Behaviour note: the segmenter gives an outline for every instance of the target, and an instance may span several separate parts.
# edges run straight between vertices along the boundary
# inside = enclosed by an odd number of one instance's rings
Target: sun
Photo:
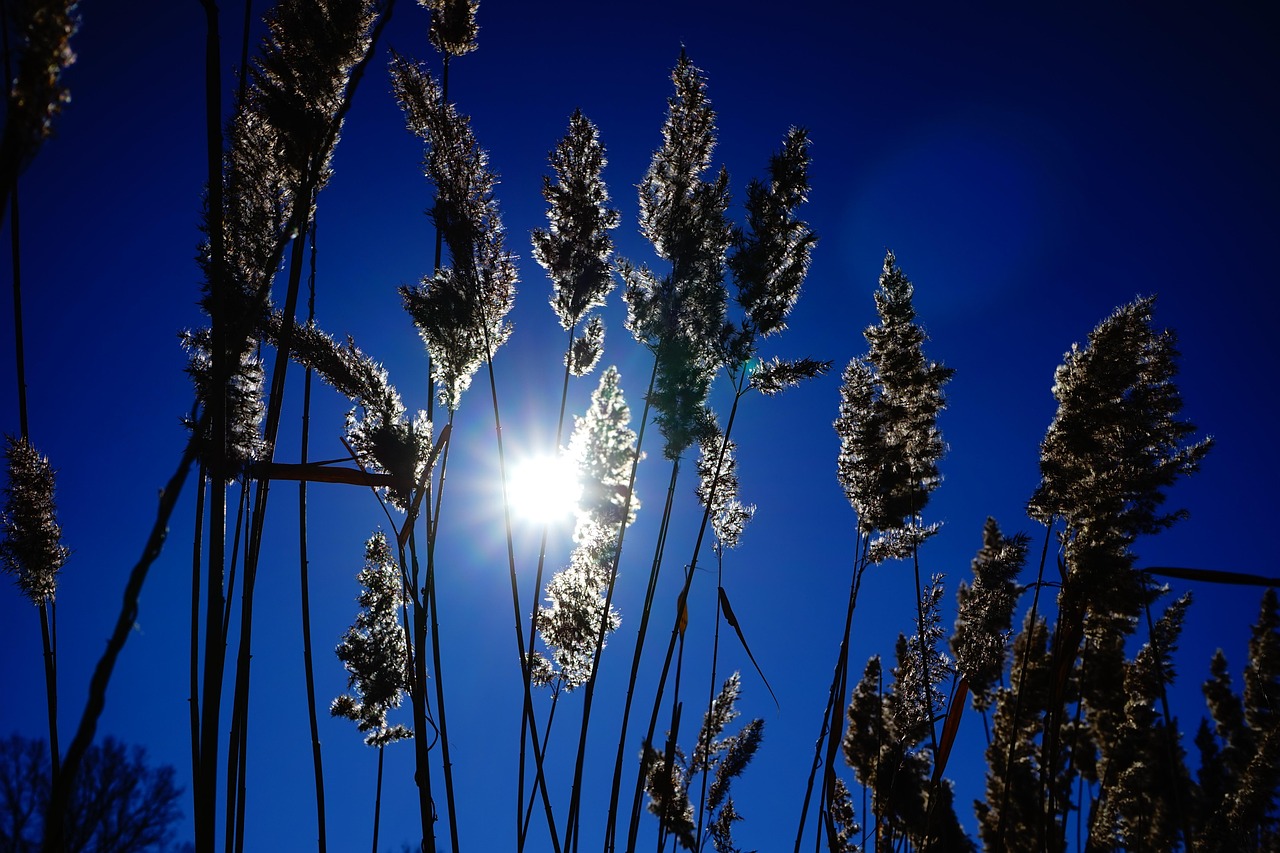
[[[546,524],[567,520],[573,515],[582,492],[582,486],[576,462],[564,454],[544,455],[528,457],[515,465],[508,480],[508,496],[513,516],[535,523]]]

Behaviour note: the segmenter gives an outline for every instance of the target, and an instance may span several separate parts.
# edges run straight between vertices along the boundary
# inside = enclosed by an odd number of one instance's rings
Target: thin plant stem
[[[201,586],[201,569],[203,558],[203,531],[207,482],[205,465],[201,463],[198,470],[195,521],[193,534],[190,657],[189,707],[190,716],[193,786],[199,778],[200,758],[200,713],[199,692],[200,650],[199,641]]]
[[[721,597],[717,595],[714,620],[713,646],[711,658],[711,671],[709,681],[709,691],[706,714],[709,719],[713,711],[716,693],[719,640],[722,615]],[[704,767],[702,775],[699,799],[697,827],[695,837],[699,842],[699,849],[702,845],[703,830],[709,775],[708,769]],[[717,588],[723,590],[723,550],[719,546],[716,550],[717,564]],[[708,756],[712,750],[708,731],[708,738],[702,742],[703,753]]]
[[[527,645],[525,651],[525,661],[531,660],[534,651],[539,603],[539,596],[541,591],[549,529],[549,522],[543,522],[535,575]],[[522,713],[521,730],[521,744],[518,763],[517,818],[517,851],[523,851],[528,823],[520,817],[524,801],[524,781],[526,765],[526,742],[529,720],[532,709],[531,703]],[[562,442],[570,373],[570,356],[575,327],[569,329],[569,341],[565,355],[565,364],[557,425],[552,453],[558,453]],[[531,668],[525,665],[523,672],[526,682],[525,691],[531,693]],[[550,735],[550,720],[544,738]],[[540,776],[544,771],[540,765],[536,771]]]
[[[22,295],[19,179],[16,168],[10,179],[9,209],[13,303],[16,382],[20,434],[29,444],[30,433],[25,366],[25,346],[22,301]],[[46,693],[46,700],[52,783],[56,785],[60,770],[61,759],[57,721],[57,665],[53,638],[56,632],[56,625],[51,627],[50,602],[46,598],[38,603]],[[8,8],[1,8],[0,12],[3,16],[3,61],[6,81],[13,80],[8,29]],[[0,199],[0,211],[5,206]]]
[[[304,673],[307,707],[312,748],[317,814],[317,841],[319,853],[325,853],[327,849],[325,804],[322,755],[317,721],[311,633],[309,579],[307,493],[307,483],[305,479],[299,482],[299,553],[301,612]],[[307,367],[304,376],[302,422],[300,442],[300,461],[304,464],[308,461],[310,414],[313,371]],[[308,310],[308,322],[313,324],[315,314],[316,254],[316,221],[313,216],[310,231],[310,264]],[[379,747],[379,793],[381,788],[382,747]],[[374,840],[376,852],[377,821],[375,816]]]
[[[843,732],[843,697],[846,690],[850,634],[862,578],[866,568],[865,551],[867,536],[859,526],[855,541],[854,568],[851,577],[846,617],[823,720],[819,735],[815,743],[815,752],[807,783],[794,847],[795,853],[799,853],[817,769],[821,766],[825,766],[823,784],[820,794],[819,812],[825,814],[829,792],[833,783],[835,752]],[[822,759],[825,747],[825,765]]]
[[[681,671],[683,652],[683,629],[681,625],[683,612],[697,567],[698,557],[715,501],[715,493],[719,486],[725,458],[740,402],[746,392],[743,381],[746,377],[739,377],[717,458],[711,485],[681,592],[678,598],[677,612],[658,684],[655,693],[653,709],[645,741],[646,745],[652,743],[671,661],[679,643],[680,653],[677,663],[677,674]],[[638,769],[628,833],[628,849],[634,849],[640,814],[640,804],[644,779],[644,766],[642,761]],[[679,692],[679,681],[678,676],[672,695],[672,726],[674,730],[679,722],[676,709],[680,707]],[[672,751],[669,747],[665,766],[670,770]],[[666,511],[670,513],[670,499]],[[670,737],[674,740],[674,731]]]
[[[19,185],[16,170],[10,178],[10,195],[8,201],[10,213],[10,228],[16,380],[19,420],[21,437],[29,439],[29,428],[25,370],[25,348],[24,344],[21,275]],[[3,45],[3,63],[6,82],[14,80],[8,30],[9,12],[6,4],[0,4],[0,41]],[[52,760],[55,774],[58,763],[58,752],[51,733]],[[0,213],[4,205],[0,202]]]
[[[247,772],[247,738],[254,592],[271,482],[269,475],[258,478],[247,541],[247,550],[241,593],[240,629],[233,701],[232,747],[229,752],[227,813],[235,811],[234,850],[239,853],[243,850],[243,830],[245,818],[245,776]],[[282,324],[274,363],[263,436],[269,462],[274,455],[286,386],[286,379],[306,245],[303,238],[295,238],[292,246]],[[303,177],[300,207],[310,210],[314,202],[311,177],[309,173]],[[233,785],[239,789],[240,797],[234,796]]]
[[[221,623],[221,641],[224,648],[228,645],[232,603],[238,568],[241,562],[241,543],[246,519],[248,515],[249,497],[249,483],[242,479],[240,485],[240,495],[236,503],[236,516],[230,551],[231,561],[224,586],[223,605]],[[223,527],[225,537],[225,523]]]
[[[569,822],[566,832],[566,850],[572,833],[576,841],[576,816],[580,795],[582,775],[585,762],[585,751],[596,680],[599,670],[607,624],[603,622],[598,630],[590,675],[586,685],[582,720],[576,757]],[[636,447],[629,477],[628,490],[620,524],[618,540],[607,586],[603,612],[608,613],[613,599],[627,525],[625,521],[630,515],[640,457],[647,423],[651,397],[657,374],[657,363],[655,359],[645,398]],[[612,792],[609,802],[604,845],[606,850],[612,850],[616,828],[617,804],[625,745],[625,733],[635,679],[634,667],[625,702],[622,725],[623,733],[620,738],[612,782]],[[647,621],[648,611],[648,606],[642,612],[642,622]]]
[[[426,574],[425,595],[429,619],[436,694],[445,787],[452,850],[456,853],[459,849],[457,819],[446,711],[444,680],[442,672],[438,616],[438,599],[435,580],[436,576],[433,549],[429,549]]]
[[[1181,819],[1185,847],[1188,853],[1194,853],[1195,842],[1191,824],[1191,810],[1183,803],[1182,779],[1180,774],[1181,764],[1178,753],[1177,732],[1170,711],[1165,680],[1162,673],[1158,679],[1161,708],[1168,744],[1169,772],[1174,775],[1172,783],[1174,794],[1174,805]],[[1162,660],[1165,650],[1161,649],[1154,629],[1150,603],[1149,595],[1144,606],[1150,641],[1157,660]]]
[[[419,807],[422,837],[421,846],[423,853],[435,853],[436,847],[434,832],[435,812],[432,794],[427,726],[426,687],[427,673],[425,659],[426,635],[426,617],[422,591],[419,585],[420,569],[416,551],[416,529],[411,526],[407,545],[412,559],[412,574],[407,570],[405,545],[398,548],[402,574],[411,577],[410,594],[412,609],[412,635],[409,647],[413,667],[410,682],[410,695],[414,721],[415,763],[416,770],[415,779],[419,794]]]
[[[1031,652],[1030,645],[1035,635],[1039,598],[1042,585],[1052,527],[1049,526],[1046,531],[1031,608],[1028,618],[1029,631],[1015,694],[1015,704],[1011,731],[1017,735],[1023,704],[1028,662]],[[1016,742],[1011,741],[1005,757],[1001,802],[998,814],[997,830],[994,849],[1003,849],[1010,791],[1009,780],[1012,772],[1013,754]]]
[[[29,438],[29,428],[25,366],[25,353],[22,300],[20,238],[20,220],[18,182],[15,176],[9,201],[10,213],[10,230],[14,327],[14,340],[19,422],[21,435],[25,438]],[[6,79],[12,79],[11,75],[6,75]]]
[[[485,360],[489,381],[494,419],[505,532],[514,615],[517,650],[523,677],[523,699],[530,726],[538,772],[538,780],[543,796],[550,837],[556,853],[560,851],[557,832],[544,777],[541,771],[543,763],[541,751],[538,747],[536,727],[532,714],[532,701],[529,662],[524,656],[524,643],[515,560],[514,547],[501,421],[487,320],[482,317],[481,326],[486,356]]]
[[[225,465],[226,419],[224,399],[220,393],[212,393],[207,402],[212,458],[206,460],[210,481],[209,566],[207,580],[203,683],[200,706],[199,745],[192,748],[200,757],[193,787],[196,853],[213,853],[215,841],[217,762],[220,729],[219,720],[225,659],[224,592],[226,493]],[[227,376],[225,330],[226,257],[223,213],[224,209],[222,170],[223,149],[220,44],[218,7],[214,0],[202,0],[206,21],[205,68],[205,108],[208,211],[206,224],[209,242],[209,277],[215,305],[211,315],[211,369],[213,389],[224,388]]]
[[[107,688],[116,662],[136,622],[142,589],[151,566],[160,555],[168,532],[169,521],[196,456],[196,440],[194,435],[189,441],[175,471],[161,492],[158,510],[142,554],[130,572],[120,612],[103,654],[96,665],[90,681],[86,704],[75,734],[64,758],[57,784],[53,788],[44,822],[46,830],[43,849],[47,853],[63,853],[63,835],[74,786],[82,761],[96,733],[98,722],[105,707]]]
[[[60,769],[60,754],[57,731],[57,667],[55,649],[56,624],[51,616],[52,604],[48,599],[41,601],[38,607],[42,640],[48,721],[50,736],[51,766],[51,778],[56,782]]]
[[[680,469],[679,460],[673,460],[663,513],[660,524],[638,632],[624,706],[621,732],[615,762],[613,787],[610,801],[612,809],[617,801],[626,747],[626,737],[631,706],[654,599],[672,512],[675,489]],[[607,841],[606,848],[611,850],[614,839],[611,834]],[[580,790],[580,783],[575,780],[575,794]],[[609,832],[615,831],[615,825],[610,823]],[[629,841],[628,850],[633,848]]]
[[[372,838],[372,853],[377,853],[379,833],[381,800],[383,776],[384,756],[385,745],[378,745],[378,761],[376,783],[375,803]]]
[[[919,547],[918,541],[913,543],[912,550],[916,596],[918,631],[920,650],[924,699],[926,712],[929,722],[930,741],[933,755],[937,756],[937,739],[933,708],[933,693],[929,669],[929,650],[926,640],[922,588],[920,578]],[[915,526],[919,527],[919,517],[915,521]]]
[[[542,736],[542,752],[545,757],[560,693],[558,688],[553,693],[546,726]],[[532,816],[532,812],[537,798],[537,791],[531,791],[528,798],[528,802],[525,808],[521,826],[519,843],[523,844],[523,840],[527,837]]]

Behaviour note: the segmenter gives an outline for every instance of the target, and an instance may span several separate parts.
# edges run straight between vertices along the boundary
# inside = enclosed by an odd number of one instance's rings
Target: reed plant
[[[598,129],[579,111],[551,152],[542,190],[548,225],[532,233],[533,258],[551,279],[550,303],[563,335],[563,378],[552,450],[573,462],[582,487],[566,563],[545,578],[550,530],[541,530],[536,558],[517,559],[496,355],[509,338],[518,267],[500,216],[498,175],[469,118],[449,96],[452,60],[477,49],[476,0],[419,0],[432,17],[426,40],[441,54],[439,72],[392,51],[389,84],[411,132],[422,140],[434,243],[426,274],[397,293],[425,348],[425,407],[412,409],[375,355],[315,319],[316,219],[340,133],[393,5],[365,0],[280,0],[255,59],[246,58],[224,123],[220,10],[206,1],[206,185],[200,255],[206,325],[183,333],[194,394],[187,446],[166,488],[67,754],[57,742],[55,579],[68,554],[54,513],[52,467],[31,445],[24,402],[21,436],[9,438],[1,558],[42,616],[52,758],[45,849],[58,851],[75,777],[93,741],[111,676],[190,470],[199,470],[192,552],[190,699],[191,775],[197,850],[253,848],[248,825],[254,601],[273,481],[299,482],[300,607],[319,850],[327,849],[325,788],[312,656],[308,483],[327,482],[369,490],[384,530],[366,541],[359,615],[336,649],[353,691],[332,703],[379,750],[371,847],[379,849],[386,744],[414,740],[413,779],[389,781],[416,789],[420,850],[470,849],[447,721],[461,697],[441,666],[456,638],[442,631],[440,538],[463,535],[443,522],[446,475],[471,476],[466,458],[449,465],[454,434],[473,427],[457,414],[479,371],[488,379],[519,679],[500,687],[521,704],[513,846],[637,851],[647,811],[656,849],[734,851],[750,827],[730,790],[764,744],[761,717],[730,733],[746,701],[721,628],[730,628],[768,693],[774,693],[733,604],[740,581],[736,556],[756,508],[738,495],[744,460],[733,431],[754,391],[767,397],[827,373],[831,361],[771,355],[806,279],[818,237],[801,213],[810,191],[810,137],[793,127],[734,209],[727,169],[714,167],[717,131],[706,75],[681,51],[659,144],[638,184],[639,229],[654,251],[651,264],[616,258],[611,232],[622,222],[603,180],[607,155]],[[801,806],[794,846],[831,850],[1051,850],[1082,849],[1274,850],[1280,838],[1280,606],[1271,588],[1263,595],[1238,690],[1223,651],[1213,657],[1203,689],[1210,714],[1194,739],[1200,762],[1193,775],[1168,692],[1190,595],[1173,596],[1166,579],[1275,585],[1275,578],[1196,567],[1142,566],[1134,544],[1184,517],[1163,505],[1172,485],[1197,470],[1211,446],[1182,415],[1175,336],[1155,325],[1152,297],[1121,306],[1067,353],[1053,380],[1058,409],[1040,447],[1040,481],[1026,509],[1045,530],[1037,564],[1029,535],[987,518],[948,633],[942,619],[949,584],[928,550],[940,524],[926,517],[947,448],[938,425],[953,370],[928,356],[912,283],[889,251],[873,295],[877,321],[862,332],[867,350],[844,368],[836,411],[837,480],[851,506],[849,583],[826,695],[795,698],[822,711],[805,789],[776,794],[768,819]],[[72,28],[66,4],[34,4],[20,43],[5,32],[6,73],[13,83],[0,152],[0,201],[11,219],[16,317],[21,331],[17,179],[64,100],[59,78]],[[606,367],[565,441],[570,384],[605,361],[603,311],[620,280],[630,334],[653,361],[635,420],[618,368]],[[897,607],[904,627],[893,647],[852,671],[852,630],[865,575],[908,563],[914,593]],[[660,432],[666,487],[638,602],[617,595],[648,426]],[[977,838],[966,836],[948,763],[966,717],[980,718],[986,743],[985,794],[976,804]],[[348,401],[339,459],[311,459],[312,376]],[[284,459],[289,365],[304,367],[299,459]],[[676,542],[679,473],[696,471],[690,542]],[[566,695],[582,696],[576,736],[553,746],[551,726]],[[708,555],[714,560],[715,614],[690,612]],[[606,666],[626,688],[608,719],[594,700]],[[671,631],[660,666],[646,656],[653,619],[667,612]],[[678,580],[662,576],[668,548],[688,548]],[[604,732],[613,761],[591,767],[588,746]],[[718,381],[730,406],[723,420],[710,404]],[[410,726],[387,722],[407,695]],[[607,810],[593,838],[584,811]],[[18,339],[19,393],[24,391],[22,334]]]

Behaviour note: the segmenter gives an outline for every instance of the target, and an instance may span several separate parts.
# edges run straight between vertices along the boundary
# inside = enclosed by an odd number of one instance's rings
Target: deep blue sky
[[[1064,352],[1116,306],[1142,294],[1159,294],[1157,322],[1179,331],[1186,416],[1218,440],[1201,473],[1171,494],[1191,519],[1138,547],[1142,563],[1277,573],[1268,545],[1277,476],[1272,399],[1280,143],[1280,29],[1259,4],[990,4],[738,3],[676,0],[532,3],[484,0],[478,51],[455,62],[451,91],[503,179],[497,193],[522,276],[512,339],[495,360],[507,445],[514,455],[550,445],[559,386],[561,334],[547,305],[548,279],[528,255],[528,232],[545,221],[539,189],[547,155],[577,107],[598,124],[611,159],[605,175],[622,216],[618,253],[639,262],[653,257],[637,230],[635,193],[664,119],[670,71],[682,46],[705,72],[736,200],[793,123],[813,136],[812,200],[804,212],[822,238],[789,332],[767,344],[763,354],[835,360],[834,374],[774,399],[748,398],[737,426],[743,499],[759,507],[741,549],[728,557],[726,585],[759,662],[782,700],[779,713],[735,643],[722,647],[722,667],[743,669],[745,715],[766,717],[765,744],[737,790],[740,844],[771,851],[791,842],[837,644],[852,557],[854,517],[834,478],[839,367],[866,348],[860,331],[875,319],[871,294],[887,247],[913,282],[930,355],[957,370],[940,424],[950,448],[928,517],[945,525],[924,553],[924,571],[947,573],[946,623],[987,517],[1042,538],[1023,508],[1037,481],[1037,446],[1053,414],[1052,375]],[[84,3],[69,105],[22,184],[22,253],[32,439],[55,463],[66,543],[74,550],[58,591],[61,727],[66,744],[163,484],[180,455],[191,396],[176,332],[201,324],[196,253],[203,173],[203,11],[197,2]],[[419,141],[405,131],[385,74],[386,47],[433,62],[423,10],[403,0],[352,110],[319,211],[318,323],[384,361],[411,408],[426,405],[422,348],[394,289],[430,270],[432,244]],[[441,542],[441,629],[466,849],[510,848],[519,686],[487,391],[477,386],[461,405]],[[248,848],[304,849],[315,830],[301,670],[294,490],[276,489],[257,601]],[[188,490],[113,682],[100,731],[137,743],[189,781],[186,691],[192,501]],[[330,651],[354,616],[363,540],[384,520],[367,493],[322,485],[311,489],[314,642],[322,704],[345,688],[345,675]],[[607,786],[628,660],[668,470],[651,440],[638,487],[645,507],[627,539],[618,594],[624,624],[604,656],[588,786]],[[1239,672],[1259,590],[1197,586],[1180,657],[1176,712],[1191,733],[1204,709],[1198,687],[1218,646]],[[45,721],[36,614],[12,588],[0,590],[0,731],[41,735]],[[332,850],[367,844],[376,757],[347,721],[322,720]],[[887,565],[869,572],[855,625],[854,670],[913,624],[913,582],[906,566]],[[410,747],[389,748],[382,837],[390,850],[413,838],[417,822]],[[697,521],[689,475],[684,475],[657,600],[662,639]],[[637,416],[650,360],[622,328],[624,307],[614,292],[603,364],[617,364]],[[965,825],[981,785],[982,721],[968,714],[951,768]],[[694,584],[687,678],[702,686],[716,586],[710,576]],[[322,390],[313,413],[313,457],[337,457],[345,400]],[[10,312],[0,312],[0,430],[18,432]],[[524,597],[530,594],[537,532],[524,528],[516,543]],[[239,12],[225,9],[228,69],[238,55]],[[590,848],[605,810],[600,799],[588,801],[583,837]],[[296,458],[297,390],[279,458]],[[568,726],[552,749],[559,774],[570,768]],[[582,410],[596,377],[573,385],[570,410]],[[564,532],[553,538],[553,564],[569,552]],[[581,700],[561,700],[566,723]]]

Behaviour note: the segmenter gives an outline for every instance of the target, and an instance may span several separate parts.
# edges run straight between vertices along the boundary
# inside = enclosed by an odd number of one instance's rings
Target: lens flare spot
[[[572,517],[582,493],[582,485],[577,467],[573,460],[561,454],[554,456],[547,455],[532,457],[517,464],[512,471],[508,486],[508,495],[513,515],[524,520],[539,523],[552,523],[566,520]]]

